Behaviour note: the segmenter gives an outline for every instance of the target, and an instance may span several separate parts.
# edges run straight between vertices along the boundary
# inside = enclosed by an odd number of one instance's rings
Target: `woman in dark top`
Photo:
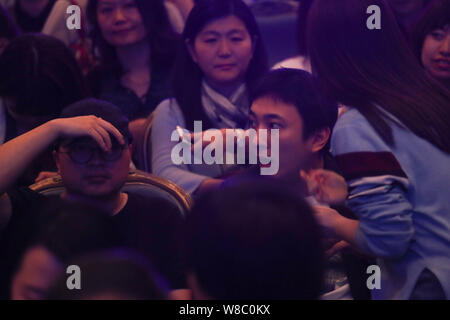
[[[90,0],[88,6],[88,18],[93,27],[94,50],[99,54],[100,65],[88,75],[88,82],[94,96],[112,103],[120,107],[126,116],[131,120],[147,117],[162,100],[170,96],[168,80],[173,59],[177,44],[177,39],[172,30],[162,1],[154,0]]]

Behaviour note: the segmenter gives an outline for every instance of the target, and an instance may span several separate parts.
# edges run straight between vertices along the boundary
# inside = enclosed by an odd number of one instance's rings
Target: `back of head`
[[[36,268],[27,258],[28,254],[37,248],[41,248],[46,252],[56,261],[64,266],[68,261],[79,255],[95,251],[122,246],[123,242],[120,234],[110,216],[93,208],[77,204],[54,199],[54,201],[48,201],[44,207],[35,212],[37,217],[34,222],[32,221],[27,225],[15,225],[12,230],[14,234],[10,240],[13,244],[9,250],[5,264],[2,268],[2,279],[7,283],[11,281],[11,289],[16,292],[22,284],[13,279],[34,267],[33,273],[40,277],[32,279],[37,288],[47,282],[50,276],[56,276],[45,271],[50,262],[46,259],[42,261],[42,269]],[[43,291],[49,289],[44,285]]]
[[[296,108],[304,123],[304,130],[303,135],[306,139],[312,134],[321,129],[328,127],[331,131],[335,124],[337,119],[338,109],[337,105],[325,97],[318,86],[315,79],[306,71],[294,69],[281,69],[272,71],[264,77],[261,80],[251,94],[252,101],[265,97],[269,97],[276,101],[280,101],[287,104],[292,105]]]
[[[166,299],[167,295],[167,286],[157,273],[155,273],[149,261],[143,256],[129,249],[122,248],[95,252],[76,258],[69,263],[78,266],[82,275],[82,290],[69,290],[66,283],[67,279],[66,275],[57,280],[49,291],[46,299],[53,300],[159,300]]]
[[[443,150],[450,152],[450,139],[448,135],[450,119],[450,112],[448,112],[449,90],[427,75],[414,56],[405,38],[402,34],[391,10],[384,0],[315,0],[312,5],[308,14],[307,33],[307,44],[313,72],[318,76],[327,94],[345,105],[357,108],[368,120],[374,128],[388,144],[394,145],[392,132],[385,114],[379,111],[377,105],[393,115],[412,131]],[[381,29],[368,29],[367,22],[371,14],[366,13],[368,7],[375,5],[380,9]]]
[[[265,183],[252,181],[236,187],[225,188],[219,192],[207,194],[196,203],[191,214],[188,218],[186,236],[187,255],[189,271],[194,274],[202,291],[209,297],[215,299],[316,299],[320,292],[322,272],[322,252],[319,229],[314,219],[311,208],[300,198],[289,190],[273,181]]]
[[[0,58],[0,96],[9,99],[13,102],[13,112],[22,115],[45,116],[57,117],[64,107],[84,97],[84,87],[82,74],[70,50],[61,41],[49,36],[38,34],[27,34],[15,38],[7,47]]]

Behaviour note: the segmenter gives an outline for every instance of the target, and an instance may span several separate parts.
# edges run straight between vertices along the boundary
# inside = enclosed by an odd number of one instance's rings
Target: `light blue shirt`
[[[372,296],[377,299],[408,299],[422,271],[427,267],[438,278],[448,298],[450,298],[450,156],[402,126],[391,123],[395,147],[387,145],[363,116],[355,109],[351,108],[338,119],[331,141],[332,151],[339,163],[340,158],[346,158],[347,164],[351,164],[352,158],[356,161],[356,154],[363,155],[355,165],[360,167],[365,155],[370,154],[375,157],[382,153],[392,153],[405,175],[404,176],[386,173],[362,175],[348,180],[350,192],[348,204],[359,218],[359,226],[356,232],[356,240],[358,247],[371,254],[376,256],[381,270],[381,290],[372,289]],[[365,168],[375,171],[384,165],[373,163],[375,168],[370,168],[370,160]]]
[[[222,175],[226,170],[227,166],[216,164],[209,165],[205,164],[185,164],[177,165],[173,163],[171,156],[172,150],[179,143],[176,141],[171,141],[171,136],[176,127],[186,128],[185,118],[175,99],[166,99],[155,109],[154,114],[151,137],[152,147],[152,173],[169,180],[175,183],[191,194],[196,190],[205,179]]]

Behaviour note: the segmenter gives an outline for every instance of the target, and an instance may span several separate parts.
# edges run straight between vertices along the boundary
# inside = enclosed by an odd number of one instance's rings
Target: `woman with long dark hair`
[[[171,154],[176,142],[171,142],[171,135],[177,126],[190,130],[194,130],[194,121],[201,121],[203,130],[214,128],[243,128],[247,126],[249,107],[248,91],[267,70],[266,55],[256,22],[249,8],[240,0],[203,0],[197,1],[187,20],[182,37],[183,42],[179,49],[179,53],[175,67],[173,82],[174,98],[166,100],[159,105],[154,114],[152,134],[152,172],[173,181],[191,193],[220,183],[215,177],[222,175],[228,168],[223,165],[177,165],[172,162]]]
[[[381,273],[381,288],[372,290],[373,297],[387,299],[418,299],[450,297],[450,91],[426,74],[414,56],[396,23],[394,16],[384,0],[315,0],[309,13],[307,28],[308,49],[313,71],[319,78],[326,93],[341,103],[351,107],[338,120],[333,133],[331,146],[349,186],[348,204],[358,217],[360,221],[351,221],[328,209],[319,210],[318,219],[330,234],[347,241],[367,253],[377,257]],[[366,11],[370,5],[377,5],[381,9],[382,29],[369,30],[365,24],[369,16]]]
[[[69,49],[58,39],[40,34],[26,34],[13,39],[0,57],[0,109],[4,108],[5,124],[0,135],[0,144],[10,140],[52,119],[57,118],[65,107],[85,97],[86,93],[83,77],[75,59]],[[41,171],[57,171],[52,157],[51,150],[48,150],[30,167],[20,180],[19,185],[30,185]]]
[[[169,83],[169,76],[177,45],[177,38],[173,31],[168,19],[166,10],[162,1],[156,0],[89,0],[87,14],[93,29],[92,35],[95,50],[99,53],[100,65],[87,76],[94,96],[112,103],[120,107],[126,116],[131,120],[147,117],[161,101],[170,96]]]
[[[411,31],[411,38],[414,52],[421,63],[430,75],[434,77],[450,88],[450,1],[446,0],[436,0],[431,2],[422,16]]]

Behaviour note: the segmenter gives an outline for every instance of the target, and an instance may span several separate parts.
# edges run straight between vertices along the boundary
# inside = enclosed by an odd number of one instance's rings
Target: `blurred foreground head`
[[[50,290],[48,295],[48,299],[53,300],[162,300],[167,298],[167,286],[165,282],[153,269],[149,261],[141,255],[129,249],[121,248],[111,250],[101,251],[89,254],[72,261],[71,264],[78,266],[81,273],[81,290],[69,290],[66,283],[68,275],[63,275],[54,285]]]
[[[17,226],[14,230],[14,250],[5,262],[9,265],[12,276],[11,289],[11,298],[15,300],[39,300],[44,298],[50,286],[61,274],[66,278],[66,264],[75,257],[95,251],[117,247],[122,245],[122,240],[110,216],[89,207],[55,200],[56,202],[50,203],[38,214],[41,218],[34,229],[27,226]]]
[[[192,214],[188,217],[186,235],[186,249],[189,271],[188,281],[195,299],[316,299],[319,295],[322,276],[322,250],[319,229],[314,219],[312,209],[300,198],[289,190],[275,182],[265,182],[258,180],[258,182],[248,182],[236,187],[225,188],[217,192],[204,195],[194,206]]]

